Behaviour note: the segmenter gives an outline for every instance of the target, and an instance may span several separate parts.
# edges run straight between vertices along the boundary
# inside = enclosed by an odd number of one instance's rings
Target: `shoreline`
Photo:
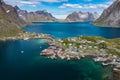
[[[24,40],[37,39],[53,39],[53,37],[51,35],[47,34],[41,34],[43,33],[39,34],[35,33],[23,32],[25,33],[20,33],[16,36],[6,37],[0,38],[0,41],[10,41],[14,40],[12,41],[20,40]]]
[[[105,44],[108,44],[107,40],[111,40],[113,39],[108,39],[97,37],[87,36],[89,37],[83,36],[70,38],[60,39],[56,39],[50,35],[48,34],[42,34],[41,32],[41,34],[25,32],[26,33],[20,33],[20,34],[16,36],[0,38],[0,41],[11,41],[22,40],[39,39],[47,39],[46,44],[50,45],[50,47],[47,47],[49,48],[43,50],[40,54],[40,56],[44,56],[48,58],[54,59],[69,60],[79,60],[83,58],[88,57],[92,58],[95,62],[101,62],[103,66],[113,66],[113,72],[114,76],[118,75],[117,78],[119,75],[117,74],[120,74],[120,57],[116,56],[118,55],[108,54],[107,51]],[[93,39],[93,43],[91,40],[87,40],[87,39],[91,38]],[[95,44],[95,46],[90,46],[91,44]],[[94,37],[96,41],[96,39],[99,40],[94,42]],[[117,41],[120,39],[116,38]],[[119,49],[117,49],[115,50],[119,51]],[[102,47],[101,46],[100,43],[101,45],[102,43]],[[99,48],[101,47],[101,48],[100,50]],[[100,47],[99,46],[97,45],[100,45]]]

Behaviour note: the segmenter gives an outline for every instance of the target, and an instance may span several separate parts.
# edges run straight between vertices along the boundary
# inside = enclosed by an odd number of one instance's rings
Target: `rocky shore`
[[[0,41],[15,40],[23,40],[36,39],[53,39],[53,37],[51,35],[45,34],[40,33],[42,34],[33,33],[25,32],[23,33],[19,33],[18,35],[9,37],[4,37],[0,38]]]

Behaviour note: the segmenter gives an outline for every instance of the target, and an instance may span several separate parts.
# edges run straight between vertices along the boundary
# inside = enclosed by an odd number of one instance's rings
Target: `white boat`
[[[21,53],[24,53],[24,51],[21,51]]]
[[[30,38],[24,38],[24,40],[28,40]]]

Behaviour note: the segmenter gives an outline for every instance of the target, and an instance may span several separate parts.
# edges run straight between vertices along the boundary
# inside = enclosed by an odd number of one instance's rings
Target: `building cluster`
[[[47,41],[47,43],[51,46],[48,48],[43,50],[40,54],[40,55],[45,56],[49,57],[47,58],[55,59],[57,58],[69,60],[76,59],[80,59],[86,57],[90,57],[94,59],[94,61],[99,62],[103,62],[101,63],[105,66],[107,65],[111,65],[115,66],[115,69],[120,69],[120,58],[119,58],[116,56],[111,54],[107,54],[106,43],[108,43],[104,40],[90,41],[85,39],[77,38],[70,38],[66,39],[62,39],[54,40],[56,39],[50,40]]]

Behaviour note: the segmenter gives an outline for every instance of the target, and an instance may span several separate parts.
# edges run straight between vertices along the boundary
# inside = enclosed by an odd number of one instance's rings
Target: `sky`
[[[67,15],[75,11],[90,12],[98,12],[100,15],[102,12],[102,11],[112,4],[115,0],[3,0],[8,4],[9,4],[13,6],[17,5],[19,7],[23,10],[26,10],[30,12],[33,11],[42,10],[46,10],[54,16],[59,19],[63,19],[66,18]]]

